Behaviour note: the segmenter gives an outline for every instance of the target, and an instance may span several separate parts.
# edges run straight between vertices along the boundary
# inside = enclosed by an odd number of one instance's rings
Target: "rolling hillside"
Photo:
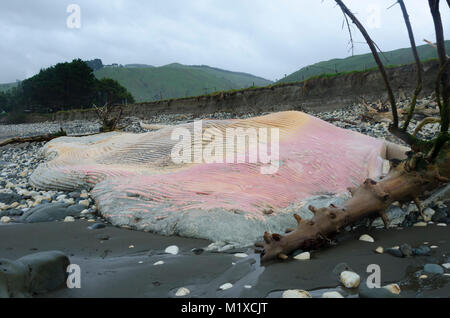
[[[13,82],[15,83],[0,84],[0,92],[3,92],[8,90],[12,88],[17,86],[17,82]]]
[[[188,66],[175,63],[160,67],[106,67],[94,72],[97,78],[111,78],[116,80],[130,91],[138,102],[164,99],[196,96],[217,91],[246,88],[252,86],[266,86],[272,83],[271,81],[248,74],[244,73],[232,72],[206,66]]]
[[[296,72],[282,79],[277,83],[285,83],[302,81],[314,76],[325,74],[332,74],[338,72],[360,71],[371,68],[376,67],[372,54],[365,54],[363,55],[357,55],[343,59],[334,59],[317,63],[303,68]],[[386,52],[380,57],[385,65],[401,65],[413,63],[414,59],[410,48],[407,48]],[[428,45],[423,45],[417,47],[421,59],[425,60],[437,58],[437,54],[436,49]],[[447,52],[450,52],[450,41],[446,41],[446,48]]]

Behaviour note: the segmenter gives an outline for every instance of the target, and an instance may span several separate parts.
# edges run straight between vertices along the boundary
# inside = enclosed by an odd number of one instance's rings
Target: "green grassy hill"
[[[106,67],[99,70],[95,71],[95,76],[100,79],[103,78],[111,78],[116,80],[130,91],[138,102],[151,101],[162,99],[177,98],[201,95],[218,91],[246,88],[252,86],[266,86],[272,83],[271,81],[245,73],[233,72],[205,66],[188,66],[175,63],[160,67]]]
[[[277,83],[299,82],[318,75],[327,74],[366,70],[377,66],[373,58],[372,54],[365,54],[363,55],[357,55],[343,59],[334,59],[317,63],[303,68],[296,72],[284,78]],[[410,48],[407,48],[386,52],[380,55],[382,60],[385,65],[401,65],[413,63],[414,59]],[[421,60],[425,60],[437,58],[437,53],[436,49],[428,45],[423,45],[417,47]],[[446,51],[450,53],[450,41],[446,41]]]
[[[17,82],[14,83],[0,84],[0,92],[3,92],[8,90],[12,88],[17,86]]]

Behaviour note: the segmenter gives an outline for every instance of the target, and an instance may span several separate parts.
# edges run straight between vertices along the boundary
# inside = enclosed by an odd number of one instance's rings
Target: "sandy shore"
[[[44,297],[141,297],[165,298],[172,297],[177,289],[184,286],[192,292],[188,297],[235,298],[251,298],[280,297],[283,290],[300,289],[309,291],[313,297],[320,297],[325,290],[337,290],[346,297],[358,297],[358,290],[349,290],[342,287],[333,271],[336,265],[344,262],[360,275],[363,282],[368,275],[366,266],[377,263],[381,268],[382,285],[398,283],[402,290],[401,297],[450,297],[450,277],[442,275],[421,281],[417,275],[426,263],[446,263],[450,254],[450,227],[438,227],[433,225],[423,228],[396,229],[349,232],[340,236],[336,246],[312,253],[312,259],[308,261],[292,260],[261,265],[257,254],[250,249],[223,253],[203,253],[196,255],[191,249],[206,247],[210,242],[202,240],[160,236],[147,233],[132,231],[109,226],[99,230],[88,230],[89,223],[81,220],[74,223],[55,222],[34,224],[9,224],[0,226],[0,254],[2,258],[15,259],[31,253],[53,250],[60,250],[68,255],[72,264],[79,264],[81,272],[81,289],[63,289],[44,295]],[[429,256],[398,258],[391,255],[374,253],[374,249],[380,245],[386,248],[407,243],[414,247],[425,243],[437,246]],[[180,253],[176,255],[165,254],[164,249],[172,244],[180,247]],[[363,232],[375,237],[375,243],[362,242],[357,239]],[[224,283],[233,283],[233,288],[224,291],[218,289]],[[248,253],[248,258],[240,259],[233,256],[237,252]],[[163,261],[164,265],[154,266],[157,261]],[[106,236],[109,240],[99,240]]]

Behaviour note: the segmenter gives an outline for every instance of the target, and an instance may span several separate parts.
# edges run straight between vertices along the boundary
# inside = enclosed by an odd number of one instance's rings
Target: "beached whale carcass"
[[[192,123],[170,127],[144,134],[110,133],[78,138],[64,137],[56,139],[46,145],[43,150],[49,160],[38,167],[30,179],[33,186],[44,189],[73,190],[85,188],[91,189],[101,214],[114,224],[162,234],[201,238],[241,245],[251,244],[265,232],[278,232],[293,226],[295,212],[305,218],[313,217],[307,207],[312,200],[317,208],[343,199],[348,193],[348,188],[359,185],[369,178],[377,178],[386,173],[387,159],[403,156],[406,148],[348,130],[341,129],[319,119],[301,112],[283,112],[249,119],[225,120],[205,120],[201,123]],[[239,146],[238,137],[232,143],[227,136],[235,131],[247,133],[244,145]]]

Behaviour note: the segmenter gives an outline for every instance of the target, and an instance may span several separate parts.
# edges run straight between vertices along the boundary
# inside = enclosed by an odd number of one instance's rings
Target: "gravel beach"
[[[78,264],[83,270],[81,289],[47,288],[44,293],[36,289],[24,296],[51,297],[233,297],[276,298],[298,293],[286,291],[301,290],[307,291],[309,296],[321,298],[324,293],[336,292],[345,297],[450,297],[450,235],[449,189],[438,189],[436,198],[426,202],[425,220],[418,217],[413,203],[392,207],[390,212],[394,227],[388,230],[380,228],[381,224],[375,224],[375,228],[357,227],[340,235],[335,246],[300,257],[281,263],[277,262],[261,266],[258,256],[250,249],[233,250],[222,253],[207,252],[208,241],[175,237],[166,237],[114,227],[109,224],[99,215],[94,201],[88,192],[41,191],[28,185],[28,178],[44,159],[39,151],[45,143],[24,143],[0,147],[0,267],[5,259],[12,264],[27,255],[48,251],[62,251],[73,264]],[[388,121],[366,122],[361,120],[366,108],[361,105],[351,105],[348,109],[312,114],[339,127],[399,143],[388,131]],[[74,121],[70,122],[14,125],[0,125],[0,140],[16,137],[33,136],[57,132],[62,128],[71,136],[98,132],[100,125],[94,121]],[[371,264],[378,264],[382,272],[382,285],[397,284],[401,291],[399,295],[383,289],[346,288],[338,276],[345,270],[358,274],[363,282],[368,275],[366,267]],[[233,114],[217,113],[197,118],[188,114],[160,115],[144,122],[148,124],[172,125],[207,118],[224,119],[237,117]],[[128,132],[141,133],[147,131],[141,127],[139,118],[125,118],[123,124]],[[421,136],[432,139],[439,131],[439,124],[431,124],[422,129]],[[178,246],[179,253],[168,253],[165,249],[170,246]],[[422,118],[414,117],[410,128],[412,132]],[[430,104],[431,96],[419,101],[419,105]],[[0,275],[0,297],[4,287]],[[249,113],[239,118],[262,115]],[[369,236],[369,240],[359,240],[363,234]]]

